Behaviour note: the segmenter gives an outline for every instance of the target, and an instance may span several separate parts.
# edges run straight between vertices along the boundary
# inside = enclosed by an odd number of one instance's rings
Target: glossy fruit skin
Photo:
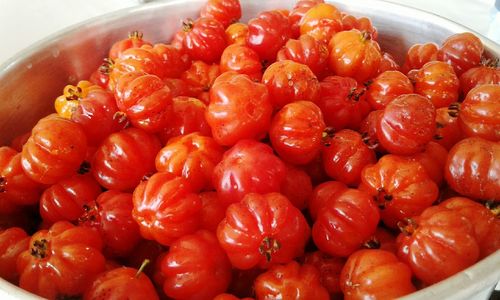
[[[366,145],[363,140],[361,134],[355,131],[347,129],[343,129],[343,130],[336,132],[331,140],[326,145],[322,147],[323,165],[328,176],[334,180],[339,181],[347,185],[356,186],[359,184],[362,169],[367,165],[376,163],[376,159],[375,152]]]
[[[399,71],[402,69],[401,68],[392,55],[386,52],[385,51],[382,55],[382,56],[378,71],[377,73],[380,74],[387,71]]]
[[[307,34],[324,43],[328,43],[332,37],[338,32],[342,30],[342,19],[340,11],[333,5],[326,3],[319,3],[308,10],[301,19],[299,23],[301,35]]]
[[[215,19],[218,21],[226,28],[231,24],[236,22],[240,19],[242,14],[241,7],[239,0],[209,0],[203,7],[200,13],[200,17],[210,17]]]
[[[107,257],[124,257],[130,254],[141,239],[138,226],[132,217],[131,213],[133,208],[132,198],[132,194],[115,191],[106,191],[98,196],[94,201],[86,206],[84,212],[80,217],[78,221],[79,225],[95,228],[100,234],[104,243],[104,252]]]
[[[439,205],[458,212],[469,220],[473,226],[476,239],[480,248],[480,258],[483,258],[494,252],[495,250],[500,248],[500,236],[494,232],[495,223],[499,223],[500,220],[496,219],[493,213],[483,205],[470,199],[463,197],[452,197],[440,203]],[[498,224],[496,224],[497,228]]]
[[[43,190],[43,186],[26,175],[22,167],[22,154],[11,148],[6,146],[0,147],[0,202],[6,203],[7,207],[25,205],[30,205],[38,203],[41,194]],[[4,213],[9,215],[9,211],[1,211],[4,209],[0,209],[0,214]]]
[[[363,171],[361,177],[362,182],[359,188],[372,196],[381,209],[381,218],[386,225],[392,228],[396,228],[399,221],[418,215],[433,203],[437,198],[439,193],[439,189],[435,182],[428,175],[425,168],[418,162],[394,155],[386,155],[379,160],[375,165],[367,166]]]
[[[424,44],[415,44],[409,48],[406,57],[405,61],[402,67],[402,72],[406,74],[411,70],[415,69],[419,69],[428,62],[436,60],[437,57],[438,47],[435,43],[428,43]]]
[[[413,94],[413,85],[406,75],[398,71],[386,71],[377,76],[369,85],[366,94],[366,99],[374,110],[384,109],[388,104],[398,96],[405,94]]]
[[[295,164],[306,164],[312,160],[320,151],[322,142],[322,136],[325,126],[320,108],[312,102],[308,101],[298,101],[287,104],[277,112],[273,118],[269,131],[269,136],[274,149],[284,161]]]
[[[134,208],[132,212],[132,216],[139,225],[142,236],[147,239],[154,240],[163,245],[169,246],[178,238],[194,232],[198,229],[200,212],[202,205],[199,197],[186,179],[164,172],[159,172],[150,177],[147,181],[142,181],[135,190],[133,196],[133,200]]]
[[[384,110],[375,110],[371,111],[361,123],[358,130],[361,134],[364,142],[369,148],[374,150],[378,153],[385,153],[387,152],[379,142],[377,135],[377,128],[380,118],[383,114]]]
[[[401,233],[398,237],[397,242],[399,247],[398,256],[402,262],[406,263],[412,270],[414,275],[424,283],[429,285],[440,281],[470,266],[476,262],[479,256],[479,247],[474,234],[474,229],[470,221],[457,212],[440,206],[432,206],[424,211],[419,217],[413,218],[413,222],[409,226],[409,234]]]
[[[305,100],[315,102],[320,97],[320,85],[318,80],[312,71],[306,65],[300,64],[290,60],[285,60],[283,61],[275,62],[266,69],[262,78],[262,83],[265,84],[269,92],[270,99],[274,107],[280,108],[290,103],[301,100]]]
[[[238,203],[247,193],[258,193],[262,194],[274,192],[279,192],[286,173],[286,166],[278,157],[273,154],[272,148],[265,144],[250,140],[241,140],[234,146],[224,153],[222,160],[214,169],[212,181],[217,192],[222,202],[228,205],[232,203]]]
[[[162,272],[165,276],[165,281],[163,285],[163,289],[167,296],[177,299],[211,299],[217,295],[225,291],[229,285],[231,278],[231,265],[227,257],[222,248],[218,244],[216,236],[210,232],[205,230],[201,230],[196,233],[184,236],[179,239],[172,244],[167,254],[163,259],[161,263],[161,268]]]
[[[368,193],[353,189],[347,189],[338,194],[330,203],[323,207],[318,214],[312,230],[312,236],[315,244],[321,251],[333,256],[337,256],[346,257],[361,247],[361,245],[371,237],[374,233],[380,218],[380,214],[378,209]]]
[[[233,44],[225,48],[225,49],[221,56],[220,63],[220,67],[221,73],[228,71],[234,71],[241,74],[247,74],[252,80],[259,81],[261,80],[263,67],[261,63],[260,59],[257,53],[252,49],[245,45]]]
[[[248,34],[248,25],[244,23],[233,23],[226,28],[225,32],[227,45],[235,44],[242,45],[246,45],[246,42]]]
[[[307,264],[301,265],[294,261],[284,265],[276,265],[266,272],[257,277],[254,284],[255,288],[256,298],[269,300],[272,299],[309,299],[326,300],[330,299],[328,292],[320,283],[320,275],[318,271],[314,266]]]
[[[187,96],[191,94],[190,89],[187,82],[179,78],[164,78],[163,81],[168,88],[169,88],[173,98],[175,98],[181,96]]]
[[[398,97],[388,104],[379,119],[377,126],[377,136],[379,141],[384,148],[392,154],[407,155],[413,154],[422,151],[427,143],[432,140],[435,130],[435,118],[436,114],[434,106],[430,101],[422,96],[415,94],[406,94]]]
[[[63,90],[63,95],[57,97],[54,103],[54,107],[57,113],[61,118],[70,119],[73,113],[78,106],[80,100],[86,97],[91,91],[100,89],[100,87],[95,85],[88,81],[79,81],[76,86],[70,85],[66,85]]]
[[[340,130],[346,128],[355,129],[359,128],[361,121],[367,116],[370,111],[370,105],[365,99],[365,91],[364,87],[351,78],[338,76],[329,76],[321,81],[320,86],[321,89],[320,98],[316,103],[320,108],[323,113],[324,119],[327,126],[331,127],[335,130]]]
[[[16,227],[12,227],[5,230],[0,231],[0,277],[15,284],[16,284],[19,278],[19,274],[16,269],[17,267],[16,262],[18,257],[20,253],[28,249],[29,245],[30,238],[23,229]]]
[[[436,109],[436,130],[434,138],[434,141],[445,147],[448,151],[458,142],[464,137],[460,125],[456,116],[450,116],[448,107],[444,107],[442,108]]]
[[[87,149],[87,140],[83,128],[79,125],[69,120],[58,117],[53,114],[39,120],[33,129],[32,134],[26,143],[23,148],[21,159],[22,167],[27,176],[37,182],[44,184],[53,184],[69,175],[73,175],[80,166],[85,157]]]
[[[201,17],[195,21],[189,20],[183,22],[184,30],[186,33],[183,42],[184,48],[185,50],[193,60],[200,60],[210,64],[218,61],[226,45],[225,34],[225,28],[220,22],[215,19],[208,17]]]
[[[66,221],[60,221],[51,226],[49,230],[41,230],[34,234],[30,240],[29,249],[20,254],[17,261],[17,270],[20,274],[19,287],[43,297],[51,299],[64,296],[75,296],[80,295],[91,285],[94,278],[104,270],[105,258],[101,253],[102,241],[98,233],[90,228],[78,227]]]
[[[322,0],[298,0],[295,4],[288,17],[288,21],[290,25],[291,29],[291,37],[296,38],[300,36],[300,26],[299,24],[302,18],[310,9],[316,5],[325,2]]]
[[[311,253],[307,253],[305,256],[304,263],[315,266],[320,274],[320,281],[322,286],[326,288],[330,295],[341,295],[340,284],[340,274],[345,263],[345,258],[333,257],[319,251],[316,251]]]
[[[120,267],[100,274],[94,281],[89,289],[85,293],[83,299],[85,300],[110,299],[128,299],[132,300],[147,299],[155,300],[159,299],[154,286],[146,274],[141,273],[137,275],[138,270],[126,267]]]
[[[213,171],[216,165],[221,161],[224,149],[216,143],[213,138],[203,136],[197,133],[190,134],[181,136],[170,139],[167,145],[159,151],[156,157],[155,163],[157,171],[162,172],[168,172],[176,176],[180,176],[186,179],[195,191],[202,190],[209,190],[213,187],[211,180]]]
[[[436,108],[446,107],[458,100],[459,92],[459,81],[452,68],[444,62],[433,61],[425,64],[422,68],[418,70],[414,77],[415,93],[419,94],[431,100]]]
[[[406,157],[410,159],[410,160],[415,161],[421,164],[424,168],[431,179],[439,186],[442,184],[444,175],[444,169],[446,161],[448,155],[448,151],[444,147],[439,144],[435,142],[431,141],[426,146],[423,152],[420,152]]]
[[[403,263],[392,253],[384,250],[371,249],[369,250],[360,250],[352,254],[348,259],[342,271],[340,279],[340,285],[346,300],[363,299],[394,299],[411,293],[416,290],[412,283],[412,273],[409,267]]]
[[[500,85],[500,68],[497,66],[479,66],[477,67],[471,68],[460,76],[460,87],[463,95],[467,95],[471,89],[481,85],[488,84],[493,84]]]
[[[178,49],[171,45],[163,44],[164,43],[159,43],[152,46],[149,45],[140,47],[155,53],[161,60],[163,65],[162,72],[158,76],[163,79],[167,77],[177,78],[181,75],[183,71],[187,70],[190,66],[192,61],[188,54],[182,49]]]
[[[224,293],[216,296],[213,300],[247,300],[253,300],[253,298],[239,298],[231,294]]]
[[[211,130],[205,118],[205,114],[207,107],[203,102],[195,98],[183,96],[179,96],[172,99],[173,111],[173,115],[165,129],[159,133],[162,142],[166,144],[170,138],[197,132],[201,135],[206,136],[211,136]]]
[[[216,192],[203,192],[199,194],[202,204],[200,219],[200,229],[204,229],[214,233],[216,232],[217,227],[222,219],[224,219],[227,206],[220,200]]]
[[[46,189],[43,193],[40,199],[40,214],[46,224],[52,224],[58,221],[63,221],[63,220],[72,222],[77,220],[84,212],[84,205],[87,205],[93,202],[101,192],[101,188],[99,185],[90,174],[82,175],[78,174],[62,180]]]
[[[274,11],[268,11],[262,12],[255,18],[248,21],[248,35],[246,40],[248,47],[252,48],[259,56],[263,60],[270,62],[274,61],[278,52],[291,36],[291,32],[288,23],[288,17],[276,10]]]
[[[312,184],[311,179],[307,173],[300,168],[290,164],[286,164],[286,176],[281,185],[280,193],[287,197],[294,206],[300,210],[302,210],[306,208],[310,198],[312,194],[313,188]]]
[[[215,64],[209,64],[199,60],[195,60],[188,69],[181,74],[181,79],[187,84],[188,92],[187,96],[194,97],[199,99],[206,104],[209,103],[205,101],[212,86],[217,77],[221,74],[219,65]]]
[[[143,40],[143,36],[142,32],[136,31],[129,32],[127,39],[120,40],[114,43],[109,50],[108,57],[114,60],[120,57],[121,54],[126,50],[132,48],[138,48],[145,44],[150,45],[152,44],[147,41]]]
[[[241,202],[232,204],[227,208],[226,216],[219,225],[217,231],[217,236],[220,244],[228,256],[231,263],[235,268],[246,270],[254,267],[267,268],[274,264],[287,263],[303,253],[305,244],[310,237],[310,229],[302,213],[285,197],[279,193],[259,194],[251,193],[246,195]]]
[[[318,215],[324,208],[333,204],[337,196],[349,188],[343,183],[336,181],[327,181],[320,184],[315,187],[311,196],[308,206],[309,213],[313,221],[315,221]]]
[[[458,119],[462,132],[467,136],[475,136],[487,139],[496,142],[500,141],[500,85],[495,85],[489,84],[487,85],[483,85],[472,89],[461,104]]]
[[[79,100],[78,106],[76,108],[72,113],[71,120],[81,125],[85,132],[88,140],[89,145],[97,146],[110,134],[124,129],[128,124],[127,120],[120,117],[118,108],[113,94],[103,89],[94,89],[89,91],[85,97]]]
[[[292,39],[288,40],[284,47],[277,53],[277,61],[290,60],[308,66],[311,71],[318,77],[323,77],[328,66],[328,58],[329,54],[326,44],[315,39],[311,36],[307,34],[301,36],[297,39]]]
[[[122,131],[112,134],[105,139],[98,148],[96,152],[92,164],[92,173],[95,179],[104,187],[111,190],[128,191],[133,190],[145,175],[153,172],[155,168],[154,161],[157,153],[161,147],[159,140],[154,136],[140,129],[134,128],[129,128]]]
[[[437,59],[446,63],[452,66],[458,76],[470,69],[479,65],[484,48],[481,40],[472,33],[467,32],[465,33],[460,33],[452,35],[445,40],[437,53]]]
[[[265,85],[260,83],[253,82],[249,76],[232,72],[226,72],[217,78],[210,92],[210,103],[207,108],[206,115],[206,119],[212,130],[212,134],[214,138],[220,145],[229,146],[236,144],[236,142],[242,139],[261,139],[268,131],[271,120],[272,110],[269,94]]]
[[[361,83],[376,76],[382,56],[377,43],[360,31],[354,29],[349,31],[343,31],[335,34],[329,43],[329,50],[330,56],[329,65],[334,74],[339,76],[352,77]]]
[[[115,95],[118,107],[121,111],[125,112],[129,121],[136,127],[144,130],[150,133],[155,133],[164,129],[173,115],[172,96],[169,89],[160,78],[154,75],[150,75],[140,72],[130,72],[120,77],[116,86]]]
[[[397,254],[397,249],[398,249],[396,241],[396,236],[390,231],[384,228],[379,226],[376,231],[373,237],[376,242],[378,242],[378,247],[373,248],[377,249],[384,250],[390,252],[394,254]],[[373,249],[372,248],[368,247],[369,249]]]
[[[445,178],[450,187],[457,192],[463,195],[474,199],[493,200],[500,201],[500,159],[500,144],[477,137],[471,137],[458,142],[449,152],[445,168]]]

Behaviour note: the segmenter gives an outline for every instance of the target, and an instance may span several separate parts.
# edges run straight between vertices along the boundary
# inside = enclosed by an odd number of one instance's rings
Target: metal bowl
[[[65,85],[88,77],[102,61],[113,42],[123,38],[131,30],[142,30],[146,39],[155,42],[167,42],[180,25],[181,19],[197,16],[200,8],[206,0],[175,0],[166,2],[155,2],[123,10],[86,21],[53,35],[23,51],[0,67],[0,143],[4,145],[9,143],[14,137],[31,129],[38,119],[53,111],[53,101],[61,92]],[[441,17],[408,7],[377,0],[348,0],[344,1],[330,1],[343,10],[357,16],[369,16],[379,31],[379,42],[383,50],[391,53],[401,63],[408,48],[415,43],[434,42],[439,44],[447,37],[452,34],[471,30]],[[466,270],[446,280],[405,297],[405,299],[468,299],[486,289],[490,289],[500,278],[500,250]],[[255,16],[259,11],[277,8],[291,8],[296,0],[242,0],[244,21]],[[12,285],[6,281],[0,280],[0,291],[15,299],[36,299],[39,298]],[[488,56],[500,56],[500,46],[476,33],[482,38]]]

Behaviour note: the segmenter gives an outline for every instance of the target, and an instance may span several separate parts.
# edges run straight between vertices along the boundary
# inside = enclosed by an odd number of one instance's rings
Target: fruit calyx
[[[36,258],[43,259],[47,256],[48,250],[48,241],[45,239],[41,239],[39,240],[35,240],[31,248],[31,255]]]
[[[279,241],[271,237],[265,237],[262,241],[259,247],[259,253],[265,256],[268,263],[272,258],[272,254],[276,253],[281,247]]]

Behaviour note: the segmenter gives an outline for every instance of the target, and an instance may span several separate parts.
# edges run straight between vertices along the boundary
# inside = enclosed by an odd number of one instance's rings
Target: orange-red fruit
[[[17,268],[16,262],[18,257],[23,251],[27,250],[29,246],[30,238],[23,229],[16,227],[12,227],[7,229],[0,232],[0,277],[6,280],[16,284],[19,278],[19,274],[16,268]]]
[[[470,32],[465,32],[452,35],[445,40],[437,53],[437,59],[447,63],[452,66],[458,76],[475,66],[479,65],[484,49],[484,47],[480,39]]]
[[[340,11],[333,5],[326,3],[319,3],[307,11],[301,19],[299,23],[301,35],[307,34],[324,43],[328,43],[332,37],[338,32],[342,30],[342,20]]]
[[[438,50],[438,46],[434,43],[427,43],[425,44],[415,44],[410,47],[407,53],[405,61],[402,67],[402,72],[406,74],[411,70],[419,69],[428,62],[436,60]]]
[[[437,61],[433,61],[425,64],[422,68],[417,71],[413,77],[415,90],[415,93],[422,95],[431,101],[436,108],[446,107],[458,100],[459,92],[459,81],[452,68],[452,67],[445,63]]]
[[[328,49],[326,44],[313,38],[312,36],[306,34],[300,36],[297,40],[293,39],[288,40],[284,47],[277,53],[277,61],[291,60],[308,66],[313,73],[318,77],[322,77],[325,75],[328,64]]]
[[[413,93],[413,85],[406,75],[398,71],[386,71],[377,76],[369,85],[366,93],[366,99],[374,110],[383,109],[393,100],[398,96],[405,94],[409,94]]]

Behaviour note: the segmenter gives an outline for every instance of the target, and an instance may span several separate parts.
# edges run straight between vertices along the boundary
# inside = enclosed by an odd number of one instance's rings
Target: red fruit
[[[375,152],[365,144],[361,135],[357,132],[348,129],[344,129],[334,134],[333,138],[329,140],[322,149],[323,163],[324,168],[329,177],[335,180],[351,186],[359,184],[362,169],[369,164],[374,164],[376,161]]]
[[[324,43],[328,43],[332,37],[338,32],[342,30],[341,12],[333,5],[325,3],[319,3],[308,10],[301,19],[299,23],[301,35],[307,34],[312,36],[315,39]]]
[[[224,151],[222,147],[217,144],[213,138],[202,136],[197,133],[193,133],[170,139],[167,145],[157,154],[155,163],[157,171],[162,172],[168,172],[174,175],[185,178],[195,191],[200,190],[210,190],[212,187],[211,177],[215,166],[221,161]]]
[[[323,114],[326,125],[331,127],[335,130],[340,130],[346,128],[355,129],[359,128],[361,122],[368,114],[370,110],[370,105],[365,100],[365,88],[352,78],[336,76],[328,76],[320,83],[321,91],[320,98],[316,103],[320,108]]]
[[[424,151],[419,153],[408,156],[409,160],[415,161],[421,164],[424,168],[431,179],[439,186],[440,186],[443,180],[444,173],[444,169],[448,153],[446,149],[442,146],[434,142],[429,142],[426,146]]]
[[[205,230],[201,230],[193,234],[183,236],[172,244],[167,254],[163,259],[161,263],[161,269],[165,277],[163,289],[167,296],[177,299],[212,299],[217,295],[225,291],[229,285],[231,278],[231,266],[226,255],[219,245],[214,234]]]
[[[120,57],[123,52],[128,49],[133,48],[139,48],[143,45],[151,45],[151,43],[147,41],[143,40],[143,33],[139,31],[133,31],[128,34],[128,38],[115,42],[110,49],[108,55],[110,59],[114,60]]]
[[[167,143],[170,138],[185,135],[196,132],[204,136],[211,136],[210,127],[205,118],[206,106],[203,102],[195,98],[180,96],[173,98],[172,102],[173,108],[173,115],[165,129],[159,133],[160,137],[164,143]]]
[[[147,239],[154,240],[163,245],[171,245],[175,240],[184,235],[195,232],[199,227],[199,218],[202,205],[199,196],[194,191],[187,180],[169,173],[161,172],[153,175],[147,180],[140,183],[135,190],[133,196],[133,200],[134,208],[132,212],[132,216],[139,225],[142,236]]]
[[[37,204],[44,187],[37,182],[33,181],[23,170],[22,165],[22,154],[11,148],[5,146],[0,148],[0,202],[5,203],[5,210],[0,208],[0,214],[9,214],[14,206],[30,205]]]
[[[28,250],[30,238],[23,229],[16,227],[12,227],[5,230],[0,231],[0,277],[15,284],[16,284],[19,278],[19,274],[16,268],[16,264],[18,256],[24,251]]]
[[[19,287],[45,298],[52,299],[63,297],[79,296],[90,287],[95,277],[104,271],[105,259],[101,253],[102,241],[98,233],[92,229],[73,225],[65,221],[60,221],[51,226],[49,230],[40,230],[32,236],[29,245],[29,249],[21,253],[17,260],[17,270],[20,275]]]
[[[272,148],[265,144],[250,140],[241,140],[224,154],[222,161],[215,167],[213,175],[213,183],[222,202],[226,204],[237,203],[248,193],[257,193],[262,194],[274,192],[279,192],[286,173],[286,168],[284,163],[277,157],[273,153]]]
[[[241,10],[241,6],[239,0],[209,0],[203,7],[200,13],[200,17],[210,17],[215,19],[221,23],[225,28],[231,24],[236,22],[240,19],[242,14]]]
[[[226,37],[226,41],[228,45],[235,44],[242,45],[246,45],[246,42],[248,34],[248,25],[244,23],[233,23],[227,27],[225,33]]]
[[[32,130],[32,134],[24,146],[21,158],[22,167],[27,176],[37,182],[44,184],[53,184],[66,177],[75,174],[85,157],[87,149],[87,140],[83,128],[78,124],[66,119],[63,119],[53,114],[39,120]]]
[[[200,60],[210,64],[219,61],[221,55],[226,46],[225,33],[224,27],[218,20],[208,17],[201,17],[195,21],[188,19],[183,22],[183,30],[186,32],[183,40],[184,51],[194,60]]]
[[[413,78],[415,87],[415,93],[422,95],[431,101],[436,108],[446,107],[458,100],[459,92],[459,81],[452,68],[443,62],[434,61],[426,64],[420,69],[418,70]]]
[[[440,281],[463,270],[476,262],[479,256],[479,247],[475,237],[474,228],[470,222],[459,213],[441,206],[432,206],[427,209],[418,217],[407,220],[407,225],[401,224],[403,233],[400,234],[397,241],[399,246],[398,257],[412,269],[414,275],[424,283],[429,285]]]
[[[463,195],[474,199],[493,200],[500,201],[500,144],[477,137],[471,137],[458,142],[449,152],[445,168],[445,178],[450,187],[457,192]]]
[[[220,69],[222,73],[229,71],[234,71],[240,74],[245,74],[249,76],[252,80],[259,81],[261,80],[263,67],[261,63],[258,55],[255,51],[248,47],[244,45],[236,44],[232,44],[227,47],[222,54],[220,61]]]
[[[419,215],[425,209],[430,206],[438,197],[439,189],[435,182],[428,175],[425,168],[418,162],[394,155],[386,155],[379,160],[375,165],[367,166],[363,171],[361,177],[362,182],[359,188],[374,197],[376,202],[381,209],[381,217],[384,223],[391,228],[395,228],[398,222],[407,218]]]
[[[437,59],[447,63],[452,66],[458,76],[470,69],[479,65],[484,49],[484,47],[480,39],[473,34],[468,32],[451,35],[445,40],[437,53]]]
[[[495,64],[488,65],[475,67],[471,68],[460,76],[460,87],[463,95],[467,95],[471,89],[481,85],[489,84],[493,84],[500,85],[500,68]]]
[[[31,135],[31,131],[27,132],[24,132],[26,133],[16,136],[11,142],[10,147],[17,151],[18,152],[22,152],[22,149],[24,145],[27,141]]]
[[[361,123],[358,130],[361,134],[364,142],[369,148],[374,150],[379,153],[383,153],[387,152],[378,141],[377,132],[377,128],[380,118],[383,114],[384,110],[374,110],[376,111],[371,111]]]
[[[132,217],[131,213],[133,208],[132,195],[128,193],[124,193],[116,191],[108,191],[103,193],[94,201],[84,206],[85,211],[79,218],[78,223],[82,226],[86,226],[94,228],[99,232],[104,242],[104,253],[108,256],[116,256],[123,257],[129,255],[134,249],[140,240],[139,227]]]
[[[205,99],[213,84],[217,77],[221,74],[220,70],[219,65],[215,64],[208,64],[202,61],[197,60],[193,62],[189,69],[188,69],[182,73],[181,78],[187,85],[187,94],[181,96],[188,96],[195,97],[201,100],[206,104],[208,103]]]
[[[366,17],[363,17],[357,18],[351,15],[345,14],[343,14],[342,19],[342,27],[343,31],[352,30],[352,29],[356,29],[362,32],[366,32],[370,34],[373,40],[377,40],[378,36],[378,34],[377,30],[372,24],[370,19]]]
[[[311,179],[307,173],[303,170],[290,164],[286,164],[286,176],[281,185],[280,193],[289,199],[295,207],[301,210],[305,209],[312,194],[313,188],[312,184]]]
[[[450,149],[458,142],[463,138],[463,136],[457,116],[455,111],[451,111],[448,107],[444,107],[436,110],[436,130],[434,138],[434,141],[445,147],[448,151]]]
[[[89,289],[85,293],[83,299],[86,300],[109,299],[124,299],[133,300],[148,299],[155,300],[159,299],[154,286],[147,275],[136,269],[125,267],[120,267],[100,274],[93,282]]]
[[[424,44],[415,44],[409,48],[406,57],[404,65],[402,67],[402,72],[406,74],[411,70],[418,69],[422,68],[428,62],[436,60],[438,50],[438,46],[434,43],[428,43]]]
[[[262,81],[266,86],[269,92],[270,99],[272,103],[276,108],[280,108],[289,103],[301,100],[305,100],[314,102],[317,101],[320,95],[320,87],[319,82],[313,72],[306,65],[300,64],[290,60],[287,60],[274,63],[267,68],[263,74]]]
[[[146,240],[141,240],[136,246],[131,253],[125,260],[126,265],[133,268],[138,269],[142,267],[142,273],[146,274],[150,279],[154,280],[155,271],[155,267],[162,254],[165,254],[165,248],[161,245],[154,241]],[[147,265],[143,266],[144,260],[149,260],[149,263]]]
[[[413,84],[405,75],[398,71],[387,71],[382,73],[378,76],[370,83],[366,93],[366,99],[374,110],[383,109],[393,100],[397,97],[403,94],[409,94],[413,93]]]
[[[274,11],[268,11],[262,12],[255,18],[248,21],[248,28],[247,45],[257,53],[261,59],[271,62],[275,61],[277,52],[282,48],[290,37],[291,33],[288,22],[288,17],[276,10]]]
[[[380,74],[387,71],[400,71],[401,67],[396,62],[394,58],[390,53],[384,52],[381,59],[378,71],[377,73]]]
[[[308,204],[309,214],[314,222],[317,218],[318,214],[326,207],[331,206],[334,202],[337,196],[349,188],[346,185],[340,182],[334,181],[326,181],[316,186],[313,191],[312,195]]]
[[[435,123],[436,113],[433,104],[427,99],[419,95],[413,94],[406,94],[398,97],[388,104],[379,119],[376,130],[378,139],[383,147],[393,154],[408,155],[423,151],[427,143],[432,140],[435,132]]]
[[[374,233],[380,218],[379,211],[369,194],[355,189],[346,189],[338,194],[334,199],[323,207],[319,212],[312,230],[312,236],[315,244],[321,251],[334,256],[339,256],[346,257],[361,247]]]
[[[500,85],[495,85],[490,84],[486,85],[482,85],[472,89],[461,104],[458,119],[462,132],[467,136],[476,136],[496,142],[500,141]]]
[[[235,72],[226,72],[217,78],[210,92],[210,103],[207,108],[206,119],[212,130],[212,134],[215,140],[221,145],[230,146],[242,139],[261,139],[267,132],[271,121],[272,107],[267,89],[264,84],[254,82],[247,75],[239,74]]]
[[[322,0],[298,0],[295,4],[289,15],[288,19],[291,29],[291,37],[296,38],[300,36],[300,26],[299,24],[302,18],[310,9],[316,5],[325,2]]]
[[[199,194],[202,204],[200,220],[200,229],[205,229],[215,233],[218,225],[224,219],[227,206],[220,200],[216,192],[204,192]]]
[[[342,271],[340,279],[340,285],[346,300],[363,299],[371,298],[372,299],[395,299],[411,293],[416,290],[412,283],[412,273],[409,267],[400,261],[393,253],[382,250],[377,250],[361,250],[354,253],[349,257]]]
[[[310,229],[302,213],[285,197],[279,193],[261,194],[249,193],[241,202],[230,205],[226,212],[226,217],[221,222],[217,230],[217,236],[220,244],[225,251],[234,267],[240,269],[250,269],[254,267],[267,268],[273,264],[288,263],[303,253],[305,245],[310,235]]]
[[[275,114],[269,130],[269,136],[274,149],[283,160],[295,164],[306,164],[312,160],[319,152],[321,148],[322,136],[325,126],[320,108],[313,103],[308,101],[297,101],[286,105]]]
[[[126,113],[127,117],[134,126],[151,133],[155,133],[161,131],[166,127],[173,115],[172,96],[169,89],[159,77],[139,72],[131,72],[121,76],[117,84],[115,92],[118,108],[122,111]]]
[[[314,265],[312,266],[316,267],[320,274],[320,281],[322,286],[326,288],[330,295],[341,295],[340,284],[340,274],[343,267],[345,263],[345,259],[337,257],[333,257],[319,251],[316,251],[311,253],[306,254],[304,261],[305,264]]]
[[[366,246],[365,247],[367,246],[367,248],[372,249],[378,249],[388,251],[394,254],[397,254],[397,250],[396,237],[388,230],[383,227],[377,227],[377,229],[371,241],[370,240]],[[373,245],[374,243],[374,247],[370,247],[373,246],[369,243],[372,242]]]
[[[458,212],[463,216],[467,218],[473,226],[476,239],[480,248],[480,258],[484,258],[500,248],[500,236],[494,231],[500,220],[496,219],[492,211],[491,211],[479,203],[463,197],[454,197],[446,200],[439,205]]]
[[[191,59],[185,51],[178,49],[171,45],[161,44],[163,43],[159,43],[152,46],[144,46],[141,48],[151,51],[155,53],[160,57],[163,64],[162,74],[157,75],[163,79],[166,77],[177,78],[181,75],[183,71],[187,70],[191,65]]]
[[[320,283],[320,275],[318,271],[314,266],[306,264],[301,266],[297,262],[293,261],[285,265],[276,265],[266,272],[260,275],[256,280],[254,284],[255,288],[255,292],[257,299],[305,299],[326,300],[330,299],[328,292]]]
[[[369,33],[359,31],[354,29],[349,31],[343,31],[335,34],[329,43],[329,50],[330,56],[329,65],[334,74],[339,76],[352,77],[361,83],[374,77],[377,75],[378,70],[382,56],[378,44],[372,40]]]
[[[58,221],[68,221],[72,222],[77,220],[85,211],[84,206],[92,203],[101,192],[101,188],[91,175],[87,174],[85,175],[76,175],[62,180],[46,189],[43,193],[40,199],[40,214],[45,223],[52,224]]]
[[[321,78],[325,73],[328,66],[328,56],[329,58],[328,48],[325,43],[319,41],[307,34],[300,36],[298,40],[292,39],[288,40],[284,47],[277,53],[277,61],[289,60],[308,66],[309,68],[316,76]],[[313,0],[305,0],[309,2]]]

